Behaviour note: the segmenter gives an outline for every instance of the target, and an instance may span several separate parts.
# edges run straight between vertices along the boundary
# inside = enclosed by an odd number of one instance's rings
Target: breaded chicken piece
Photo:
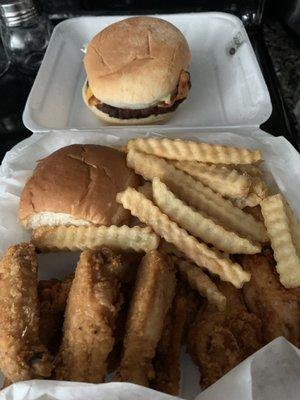
[[[63,328],[63,337],[60,349],[56,371],[56,379],[95,383],[99,383],[103,381],[106,370],[107,358],[114,345],[114,333],[116,320],[122,301],[118,272],[121,268],[121,258],[109,249],[103,248],[98,251],[87,250],[82,252],[75,272],[75,276],[71,287],[67,303]]]
[[[55,355],[57,353],[61,338],[63,321],[67,298],[69,293],[73,278],[73,274],[61,281],[54,279],[38,281],[38,292],[40,316],[40,322],[39,326],[40,338],[42,342],[47,348],[51,354]]]
[[[261,322],[255,315],[248,312],[242,298],[241,291],[235,288],[230,283],[220,282],[217,286],[227,299],[227,307],[224,312],[218,311],[215,306],[207,303],[203,310],[200,311],[195,322],[191,327],[188,337],[188,351],[194,361],[199,367],[201,375],[201,385],[204,389],[215,382],[230,370],[262,346]]]
[[[0,369],[9,381],[14,382],[28,380],[35,378],[50,377],[53,366],[52,360],[45,347],[41,342],[39,338],[39,313],[37,289],[37,259],[34,246],[27,243],[22,243],[17,245],[9,247],[0,262]]]
[[[180,386],[180,357],[182,344],[188,324],[196,316],[199,304],[199,295],[189,287],[178,281],[175,295],[172,306],[167,315],[164,326],[161,339],[158,345],[155,358],[153,363],[155,372],[155,377],[150,386],[155,389],[175,396],[179,394]]]
[[[110,373],[115,371],[120,363],[121,359],[123,343],[126,329],[126,322],[129,306],[130,301],[132,294],[136,277],[137,270],[143,256],[139,253],[125,252],[121,252],[123,269],[119,270],[118,276],[121,281],[121,290],[124,301],[118,314],[116,322],[115,335],[115,342],[114,347],[108,358],[108,363],[107,372]]]
[[[300,288],[292,289],[287,289],[280,283],[271,251],[266,252],[268,253],[249,256],[241,256],[240,259],[244,268],[251,272],[251,281],[243,286],[243,293],[245,302],[249,310],[257,315],[262,320],[262,328],[264,343],[268,343],[277,337],[283,336],[297,347],[300,347]]]
[[[3,389],[11,385],[13,383],[10,381],[5,377],[4,376],[3,383],[1,389]]]
[[[131,301],[126,324],[126,332],[123,347],[123,354],[121,362],[116,375],[116,380],[120,380],[147,386],[149,382],[154,376],[152,360],[155,355],[156,348],[161,336],[166,315],[171,306],[175,291],[176,281],[174,265],[169,257],[162,254],[157,251],[151,251],[143,257],[142,261],[138,269],[134,292]]]

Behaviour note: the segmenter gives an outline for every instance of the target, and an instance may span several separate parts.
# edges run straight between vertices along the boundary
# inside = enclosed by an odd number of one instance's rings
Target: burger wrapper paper
[[[233,369],[208,389],[201,391],[199,384],[200,372],[183,350],[181,365],[182,374],[180,398],[200,400],[280,400],[285,399],[300,400],[300,351],[283,338],[277,338]],[[45,135],[35,134],[21,142],[6,154],[0,169],[0,256],[9,245],[30,240],[30,234],[23,229],[18,222],[18,209],[21,190],[35,167],[36,162],[61,147],[76,143],[83,144],[91,143],[122,147],[131,138],[138,137],[137,129],[123,130],[121,137],[117,129],[108,135],[97,132],[52,132]],[[300,185],[300,156],[284,137],[272,137],[260,130],[252,132],[211,132],[191,129],[179,134],[176,130],[167,132],[168,136],[236,146],[262,149],[264,164],[263,162],[264,177],[273,192],[282,192],[299,219],[300,213],[299,191]],[[0,391],[0,400],[34,400],[38,399],[77,400],[87,399],[92,400],[164,400],[176,398],[147,388],[127,383],[114,382],[96,385],[83,383],[33,380],[14,384]],[[78,253],[39,254],[39,279],[62,278],[74,270],[78,257]],[[156,131],[155,128],[145,136],[164,136],[161,129]]]

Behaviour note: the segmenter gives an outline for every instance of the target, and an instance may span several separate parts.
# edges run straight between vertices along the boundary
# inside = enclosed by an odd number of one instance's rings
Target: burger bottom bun
[[[25,228],[29,230],[38,228],[44,226],[57,226],[61,225],[66,226],[96,226],[93,222],[83,219],[74,218],[71,214],[45,211],[46,212],[40,212],[33,214],[26,218],[20,221]],[[130,213],[126,210],[120,208],[117,214],[118,218],[122,218],[123,224],[128,224],[130,221]]]
[[[125,119],[119,119],[114,117],[110,117],[109,114],[105,113],[101,111],[95,106],[91,106],[88,102],[86,95],[86,81],[82,89],[82,95],[84,102],[89,109],[104,123],[108,125],[144,125],[157,124],[165,122],[169,120],[172,116],[176,110],[171,112],[157,115],[151,115],[145,118],[141,118],[133,119],[135,118]]]
[[[80,226],[89,226],[94,224],[86,220],[82,219],[77,219],[66,213],[49,212],[40,212],[33,214],[26,218],[21,221],[22,225],[27,229],[36,229],[42,226],[55,226],[62,225],[67,226],[71,225]]]

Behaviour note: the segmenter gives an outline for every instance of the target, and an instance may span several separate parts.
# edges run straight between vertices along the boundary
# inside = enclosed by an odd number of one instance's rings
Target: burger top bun
[[[186,40],[182,33],[172,24],[162,19],[150,17],[134,17],[120,21],[109,26],[96,35],[89,44],[84,59],[84,63],[90,88],[97,99],[104,103],[121,108],[145,108],[158,102],[176,89],[181,71],[187,69],[190,61],[190,51]]]
[[[32,176],[25,185],[21,195],[19,210],[19,220],[26,229],[34,229],[44,225],[120,225],[128,222],[129,214],[123,207],[116,202],[116,194],[129,186],[138,187],[141,178],[126,166],[126,154],[113,148],[97,145],[71,145],[60,149],[38,162]]]

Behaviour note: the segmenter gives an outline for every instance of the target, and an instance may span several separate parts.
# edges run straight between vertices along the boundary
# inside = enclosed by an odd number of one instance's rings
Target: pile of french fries
[[[86,227],[44,227],[33,231],[32,240],[36,247],[44,251],[97,249],[103,245],[122,249],[147,252],[158,247],[166,253],[171,255],[179,271],[192,287],[222,310],[226,305],[226,299],[219,291],[207,272],[215,275],[239,288],[250,279],[250,275],[230,256],[236,254],[253,254],[261,252],[262,246],[271,242],[281,283],[288,288],[300,286],[300,227],[298,222],[281,194],[268,196],[268,188],[263,180],[260,165],[262,157],[261,151],[241,148],[174,139],[137,138],[129,141],[126,148],[128,167],[143,177],[146,183],[137,190],[130,187],[117,195],[117,200],[146,226],[98,227],[94,226]],[[255,213],[249,211],[249,207],[261,207],[262,219],[254,218]]]

